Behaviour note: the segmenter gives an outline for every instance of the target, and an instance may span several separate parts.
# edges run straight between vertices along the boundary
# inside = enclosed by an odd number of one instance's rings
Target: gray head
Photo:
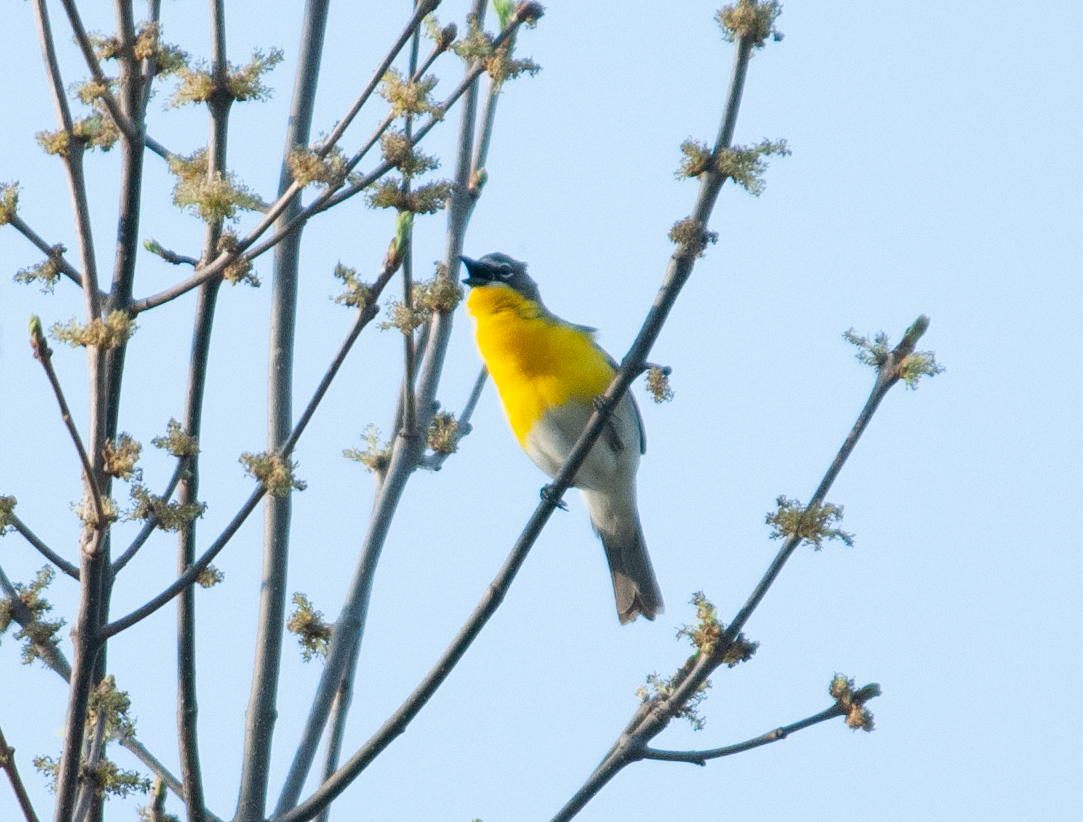
[[[475,260],[464,256],[460,258],[470,274],[462,282],[472,287],[478,287],[496,284],[506,285],[528,299],[541,304],[540,294],[537,285],[527,273],[527,267],[525,263],[518,261],[503,253],[494,252]]]

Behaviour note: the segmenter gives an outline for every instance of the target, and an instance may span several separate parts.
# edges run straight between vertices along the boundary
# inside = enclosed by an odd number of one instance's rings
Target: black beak
[[[481,286],[489,284],[493,281],[493,273],[488,265],[477,260],[464,256],[460,256],[460,259],[467,269],[469,275],[461,281],[470,286]]]

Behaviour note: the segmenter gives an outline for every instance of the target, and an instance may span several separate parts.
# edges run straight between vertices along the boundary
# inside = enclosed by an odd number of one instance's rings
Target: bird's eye
[[[499,269],[499,276],[503,279],[510,279],[513,273],[512,268],[506,264],[502,264]]]

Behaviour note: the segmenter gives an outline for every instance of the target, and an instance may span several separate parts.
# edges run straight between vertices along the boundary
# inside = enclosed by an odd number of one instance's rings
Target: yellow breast
[[[523,446],[531,427],[551,408],[570,402],[589,404],[606,390],[615,373],[607,357],[594,342],[590,333],[565,323],[544,311],[536,304],[505,285],[488,285],[471,289],[467,304],[468,311],[476,320],[478,345],[502,400],[507,416],[515,434]]]

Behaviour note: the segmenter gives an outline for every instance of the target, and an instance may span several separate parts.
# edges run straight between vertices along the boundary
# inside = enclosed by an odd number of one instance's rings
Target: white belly
[[[625,394],[577,475],[573,484],[581,489],[606,490],[616,487],[626,487],[634,479],[643,445],[638,412],[630,394]],[[556,477],[593,412],[591,405],[569,403],[559,408],[551,409],[531,430],[526,439],[525,448],[532,461],[550,477]]]

